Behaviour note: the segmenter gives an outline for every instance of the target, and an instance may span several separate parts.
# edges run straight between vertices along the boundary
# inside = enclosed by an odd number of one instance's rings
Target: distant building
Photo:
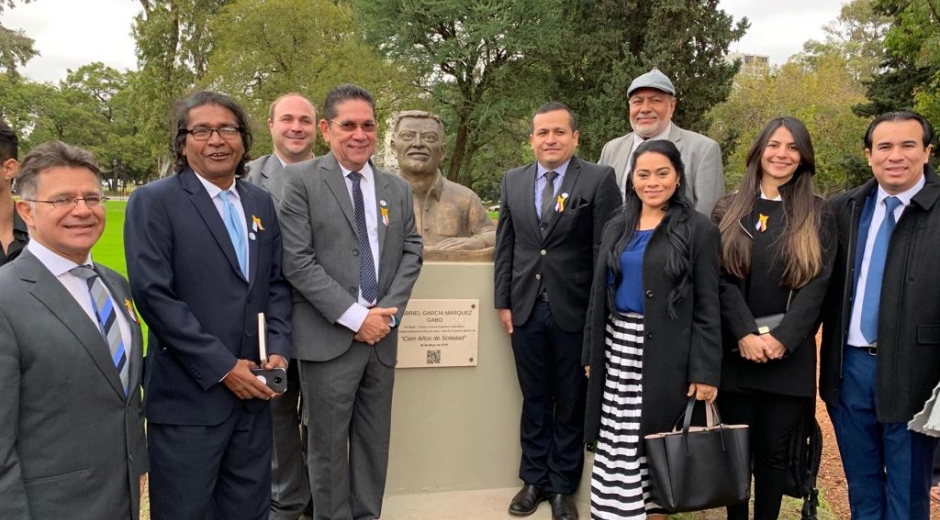
[[[769,56],[735,52],[727,53],[726,60],[731,63],[739,59],[741,62],[740,74],[755,76],[763,74],[769,67]]]

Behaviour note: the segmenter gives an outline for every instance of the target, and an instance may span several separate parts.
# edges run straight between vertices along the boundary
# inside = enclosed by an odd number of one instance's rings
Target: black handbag
[[[706,427],[694,427],[690,425],[696,399],[692,396],[689,400],[685,412],[676,423],[682,422],[682,430],[675,429],[671,432],[646,435],[644,439],[649,470],[651,498],[656,504],[673,513],[696,511],[741,503],[749,500],[751,473],[748,425],[722,425],[716,405],[708,405],[706,409]]]

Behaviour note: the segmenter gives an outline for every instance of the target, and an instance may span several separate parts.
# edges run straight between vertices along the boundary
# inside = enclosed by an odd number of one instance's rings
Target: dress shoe
[[[577,520],[579,516],[577,509],[570,495],[566,495],[558,493],[552,495],[549,499],[552,511],[552,516],[553,520]]]
[[[546,497],[539,487],[529,484],[525,484],[519,492],[514,497],[511,502],[508,510],[510,514],[518,516],[528,516],[535,512],[542,501],[546,500]]]

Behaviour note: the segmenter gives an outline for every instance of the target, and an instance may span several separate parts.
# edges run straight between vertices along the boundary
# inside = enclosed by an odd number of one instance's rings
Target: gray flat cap
[[[657,68],[653,68],[652,70],[635,78],[629,87],[627,92],[628,98],[635,91],[642,88],[653,88],[667,93],[674,96],[675,94],[675,89],[671,80]]]

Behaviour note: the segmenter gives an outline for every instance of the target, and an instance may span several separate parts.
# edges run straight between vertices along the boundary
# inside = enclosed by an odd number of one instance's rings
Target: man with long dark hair
[[[143,318],[149,326],[149,347],[146,366],[145,399],[151,467],[151,518],[155,520],[204,519],[267,519],[269,513],[272,430],[269,400],[277,395],[250,372],[253,367],[286,368],[291,350],[291,290],[281,274],[281,233],[273,200],[266,191],[242,180],[252,139],[244,111],[229,97],[213,92],[198,92],[182,102],[177,113],[172,149],[176,156],[176,174],[134,190],[127,207],[124,235],[126,259],[131,286]],[[264,313],[267,321],[267,360],[260,359],[258,313]]]

